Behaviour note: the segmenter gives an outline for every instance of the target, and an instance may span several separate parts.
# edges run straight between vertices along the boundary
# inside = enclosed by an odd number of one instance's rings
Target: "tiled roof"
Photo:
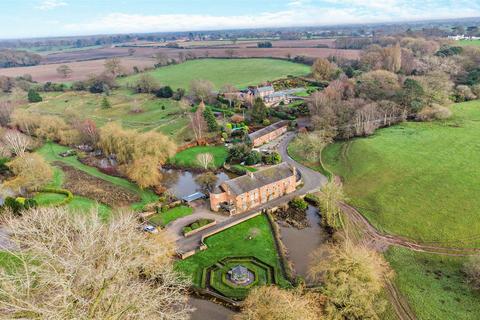
[[[278,129],[282,127],[287,126],[289,122],[286,120],[282,120],[284,121],[280,121],[261,129],[249,134],[249,137],[252,142],[255,139],[265,135]]]
[[[258,188],[287,178],[293,175],[294,171],[292,167],[287,163],[283,161],[283,163],[276,165],[266,169],[261,170],[233,179],[225,181],[224,184],[228,186],[230,190],[233,194],[238,195],[245,193]]]

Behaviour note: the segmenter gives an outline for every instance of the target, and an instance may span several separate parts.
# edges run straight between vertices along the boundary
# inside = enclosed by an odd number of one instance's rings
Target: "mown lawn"
[[[173,208],[161,213],[156,214],[149,218],[149,222],[154,225],[157,226],[165,226],[177,219],[190,215],[193,213],[193,209],[191,207],[185,206],[179,206],[174,208]]]
[[[60,93],[42,93],[43,101],[39,103],[27,104],[23,108],[33,113],[48,114],[58,115],[67,119],[74,115],[84,119],[88,118],[96,122],[99,127],[111,121],[117,121],[121,123],[123,127],[143,131],[156,131],[161,132],[170,137],[177,142],[181,142],[193,136],[188,129],[189,120],[183,113],[177,101],[170,99],[160,99],[148,94],[132,94],[131,90],[123,89],[113,90],[107,98],[112,107],[106,109],[101,107],[103,95],[88,93],[90,92],[78,92],[72,91]],[[133,112],[132,108],[138,108],[142,112]]]
[[[333,144],[324,151],[324,162],[327,167],[343,178],[346,192],[352,204],[358,208],[376,227],[385,232],[404,236],[421,241],[438,241],[447,246],[480,245],[480,196],[480,144],[477,136],[480,131],[480,101],[456,104],[452,108],[454,115],[451,120],[431,123],[406,123],[379,130],[374,136]]]
[[[164,67],[148,72],[162,84],[171,86],[173,88],[180,88],[189,89],[191,81],[200,79],[209,80],[219,89],[226,84],[230,84],[240,88],[245,88],[250,85],[258,85],[265,82],[286,77],[289,75],[298,76],[304,76],[310,73],[310,69],[308,66],[286,61],[271,59],[200,59],[196,60],[191,60],[181,64]],[[134,83],[138,79],[139,75],[133,75],[125,78],[119,79],[119,83],[125,85]]]
[[[469,320],[480,319],[480,293],[472,291],[465,281],[465,277],[461,270],[466,258],[450,257],[415,252],[404,248],[391,248],[386,252],[385,256],[396,273],[395,281],[401,291],[420,320],[445,320],[456,319]]]
[[[181,167],[190,168],[201,167],[197,160],[197,155],[204,153],[209,153],[213,155],[214,159],[214,167],[218,168],[222,167],[226,160],[228,153],[226,147],[222,146],[198,146],[196,147],[189,148],[178,153],[174,157],[170,159],[170,163],[177,166]]]
[[[159,197],[152,191],[147,189],[143,190],[133,183],[125,179],[108,175],[101,172],[97,169],[83,164],[74,156],[65,158],[58,155],[60,153],[70,149],[70,148],[53,143],[47,143],[36,151],[48,161],[51,162],[59,161],[64,163],[93,176],[104,180],[129,190],[136,193],[141,197],[142,201],[132,205],[132,209],[141,209],[146,204],[156,201]]]
[[[281,286],[285,287],[290,286],[288,282],[283,276],[278,255],[269,222],[265,216],[262,215],[257,217],[253,218],[206,239],[208,249],[200,252],[184,260],[179,260],[176,264],[176,269],[192,277],[194,285],[200,286],[201,282],[202,270],[206,267],[213,265],[219,260],[227,257],[248,256],[254,256],[264,262],[269,264],[274,267]],[[252,235],[252,239],[248,238]]]

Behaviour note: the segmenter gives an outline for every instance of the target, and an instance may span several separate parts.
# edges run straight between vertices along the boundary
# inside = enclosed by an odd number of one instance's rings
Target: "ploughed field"
[[[379,130],[373,136],[334,144],[325,149],[323,157],[325,165],[343,179],[345,189],[350,202],[363,213],[376,228],[388,233],[404,236],[424,242],[432,242],[437,245],[457,247],[480,247],[480,143],[477,136],[480,131],[480,100],[452,105],[454,115],[450,120],[427,123],[416,123],[410,122]]]
[[[256,85],[264,82],[286,77],[289,75],[296,76],[304,76],[309,74],[310,68],[305,65],[281,60],[267,59],[201,59],[197,60],[193,60],[180,64],[167,66],[146,72],[156,79],[162,84],[171,86],[173,88],[181,88],[188,89],[192,80],[202,79],[211,81],[215,85],[216,89],[220,89],[224,84],[230,84],[240,88],[244,88],[250,85]],[[140,75],[133,75],[125,78],[119,79],[119,84],[134,84]]]

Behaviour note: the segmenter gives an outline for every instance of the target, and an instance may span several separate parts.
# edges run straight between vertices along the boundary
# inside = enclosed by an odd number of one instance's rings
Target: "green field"
[[[70,149],[69,148],[53,143],[46,143],[43,147],[37,150],[37,152],[50,162],[59,161],[71,166],[88,174],[116,185],[136,193],[141,197],[142,201],[132,205],[132,209],[141,209],[145,204],[157,201],[158,197],[153,191],[145,189],[145,190],[140,189],[137,185],[125,179],[108,175],[101,172],[97,169],[83,164],[75,157],[62,157],[58,155],[60,153]]]
[[[379,130],[374,136],[333,144],[324,151],[324,161],[327,167],[343,178],[346,192],[352,204],[360,210],[376,227],[385,232],[404,236],[425,242],[437,241],[446,246],[480,245],[480,183],[480,144],[478,138],[480,130],[480,101],[452,105],[453,116],[451,120],[444,122],[422,123],[406,123]]]
[[[152,224],[156,226],[161,226],[163,227],[167,225],[171,222],[178,219],[192,214],[193,212],[193,208],[186,206],[179,206],[168,210],[164,212],[158,213],[149,218],[148,221]]]
[[[284,278],[282,273],[278,254],[276,250],[275,243],[269,223],[266,216],[261,215],[221,232],[206,239],[207,250],[198,253],[184,260],[179,260],[176,264],[176,269],[192,277],[193,282],[196,286],[200,286],[203,269],[212,265],[223,258],[235,256],[254,256],[264,262],[274,267],[280,286],[284,287],[289,286],[288,281]],[[252,239],[248,238],[252,235]]]
[[[457,41],[457,43],[462,46],[480,46],[480,40],[461,40]]]
[[[214,167],[218,168],[222,167],[226,160],[228,153],[227,149],[223,146],[200,146],[196,147],[189,148],[178,153],[170,160],[171,164],[181,167],[190,168],[201,167],[196,158],[198,154],[209,153],[213,155],[214,159]]]
[[[160,99],[148,94],[137,94],[133,95],[129,90],[114,90],[107,98],[112,107],[105,109],[101,107],[102,95],[83,92],[42,93],[43,102],[30,104],[22,107],[30,112],[49,115],[57,115],[69,119],[74,115],[82,119],[90,118],[100,126],[111,121],[117,121],[121,123],[123,127],[143,131],[155,130],[163,133],[170,137],[175,141],[179,142],[189,139],[193,136],[188,127],[189,120],[180,108],[177,101],[170,99]],[[131,109],[138,106],[142,111],[134,114]]]
[[[420,253],[401,248],[391,248],[386,252],[386,257],[390,264],[395,269],[396,275],[395,282],[420,320],[443,320],[456,319],[469,320],[480,319],[480,293],[472,291],[466,283],[462,268],[466,258],[446,257],[430,254]]]
[[[224,84],[230,84],[240,88],[244,88],[250,85],[258,85],[264,82],[286,77],[287,75],[299,76],[303,76],[310,73],[310,69],[308,66],[286,61],[271,59],[199,59],[185,62],[181,64],[164,67],[148,72],[162,84],[171,86],[173,88],[183,88],[188,89],[192,80],[202,79],[211,81],[215,85],[216,89],[220,89]],[[133,75],[125,78],[119,79],[119,83],[124,84],[132,84],[138,79],[139,75]]]

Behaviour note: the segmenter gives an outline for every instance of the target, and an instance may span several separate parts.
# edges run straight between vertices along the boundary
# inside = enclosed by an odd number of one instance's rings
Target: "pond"
[[[301,229],[285,226],[280,226],[282,241],[287,248],[290,260],[293,262],[296,273],[301,276],[306,278],[310,261],[310,254],[328,240],[328,233],[320,226],[321,219],[317,207],[309,206],[307,210],[307,216],[310,226],[306,228]]]
[[[188,171],[182,170],[169,169],[162,172],[163,178],[163,183],[166,188],[174,195],[179,198],[190,195],[198,191],[202,191],[200,185],[196,184],[195,178],[201,173],[193,173]],[[218,186],[223,182],[231,178],[225,172],[221,172],[216,174],[218,180],[216,184]]]

